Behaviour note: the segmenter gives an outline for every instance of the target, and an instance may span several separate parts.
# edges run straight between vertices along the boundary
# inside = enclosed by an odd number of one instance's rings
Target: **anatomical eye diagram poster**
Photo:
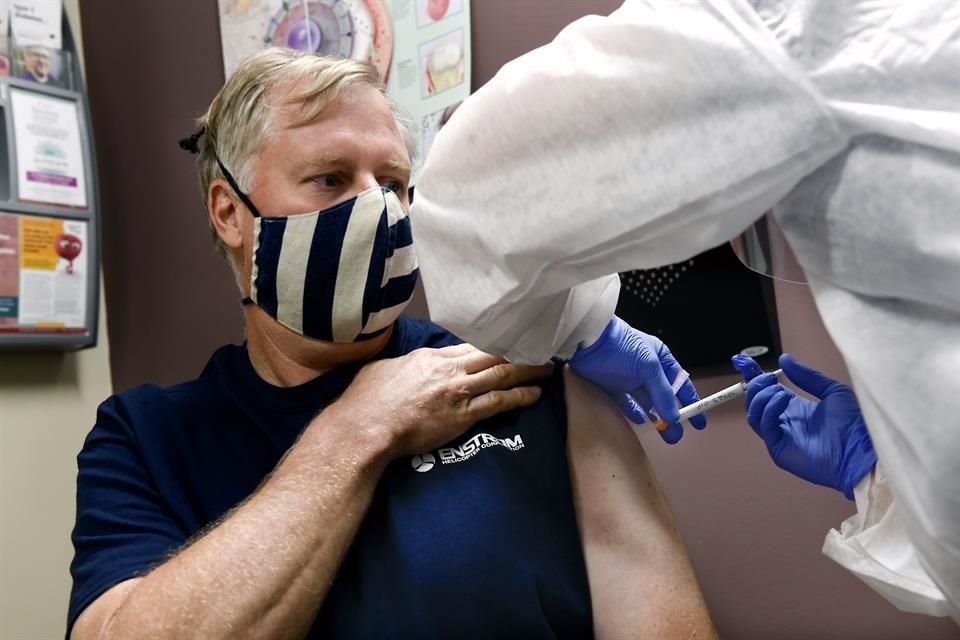
[[[436,135],[449,119],[456,108],[470,93],[471,45],[469,0],[218,0],[224,68],[228,76],[245,57],[266,47],[277,46],[368,61],[377,68],[385,82],[388,94],[412,116],[420,130],[418,161],[414,166],[411,187],[415,182],[420,168]]]

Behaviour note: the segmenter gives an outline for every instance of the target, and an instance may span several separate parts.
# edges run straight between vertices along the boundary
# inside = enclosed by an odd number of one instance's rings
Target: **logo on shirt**
[[[415,471],[423,473],[432,469],[435,465],[436,460],[434,455],[430,453],[425,453],[412,456],[411,465]]]
[[[441,464],[453,464],[465,461],[475,456],[481,451],[490,447],[499,446],[515,452],[525,447],[522,438],[518,433],[513,438],[499,438],[487,433],[478,433],[459,446],[439,448],[435,457],[433,453],[426,453],[414,455],[411,460],[411,465],[417,472],[426,472],[432,469],[435,465],[438,456]]]

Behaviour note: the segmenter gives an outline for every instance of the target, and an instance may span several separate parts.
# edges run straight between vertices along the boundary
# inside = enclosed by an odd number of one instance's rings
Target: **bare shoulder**
[[[642,447],[609,398],[600,390],[576,376],[568,368],[565,372],[568,435],[567,445],[575,504],[593,602],[595,632],[598,640],[642,637],[698,639],[716,638],[716,634],[685,547]]]

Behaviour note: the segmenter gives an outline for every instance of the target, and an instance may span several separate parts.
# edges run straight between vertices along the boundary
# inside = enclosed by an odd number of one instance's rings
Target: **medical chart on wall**
[[[88,222],[0,212],[0,332],[37,333],[85,333],[87,281],[89,267],[88,252]]]
[[[412,186],[434,138],[458,106],[470,93],[470,0],[218,0],[225,75],[229,75],[245,57],[265,47],[278,46],[366,60],[374,64],[385,78],[388,92],[413,116],[420,128],[420,159],[414,168]]]
[[[16,144],[19,200],[83,208],[87,207],[87,184],[80,133],[80,122],[77,102],[23,90],[10,88]]]

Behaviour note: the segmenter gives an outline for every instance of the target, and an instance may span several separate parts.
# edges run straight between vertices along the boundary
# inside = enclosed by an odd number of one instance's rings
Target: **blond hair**
[[[253,188],[251,170],[256,152],[273,131],[275,106],[285,104],[302,104],[300,125],[308,124],[318,118],[348,87],[359,84],[374,87],[384,95],[392,111],[411,162],[415,161],[417,153],[417,130],[414,122],[397,103],[388,97],[378,71],[369,63],[357,60],[324,56],[275,47],[266,49],[247,58],[239,65],[214,98],[205,114],[198,119],[198,125],[205,129],[198,162],[199,183],[202,202],[206,209],[210,186],[215,179],[225,178],[217,162],[218,157],[246,194]],[[210,230],[219,254],[228,257],[226,249],[211,222]],[[271,100],[275,93],[288,92],[280,100]]]

